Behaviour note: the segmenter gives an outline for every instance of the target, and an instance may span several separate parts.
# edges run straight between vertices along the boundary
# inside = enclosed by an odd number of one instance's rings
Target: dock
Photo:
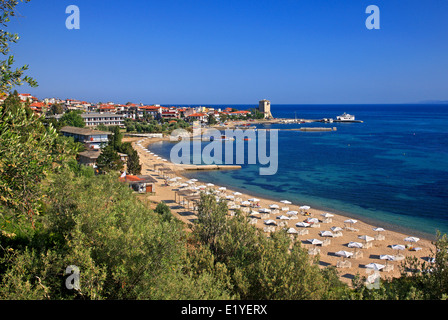
[[[188,165],[184,164],[186,165],[177,165],[181,168],[185,170],[234,170],[241,169],[241,166],[239,165]]]
[[[302,127],[300,128],[279,129],[275,129],[275,130],[282,131],[293,131],[312,132],[324,132],[337,131],[337,128],[335,127],[332,128],[328,127]],[[269,131],[274,129],[262,129]]]

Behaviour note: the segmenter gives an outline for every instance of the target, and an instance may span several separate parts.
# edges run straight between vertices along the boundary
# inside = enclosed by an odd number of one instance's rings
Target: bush
[[[157,206],[156,207],[155,212],[159,214],[161,217],[163,221],[171,221],[172,215],[170,208],[163,202],[159,202]]]

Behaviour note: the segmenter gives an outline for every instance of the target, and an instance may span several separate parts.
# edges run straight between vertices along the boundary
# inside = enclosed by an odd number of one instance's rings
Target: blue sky
[[[18,6],[21,17],[10,22],[9,31],[19,33],[21,40],[11,48],[18,65],[30,64],[29,74],[39,82],[39,88],[22,87],[17,91],[32,93],[39,98],[54,97],[101,101],[172,104],[257,104],[258,100],[266,98],[274,104],[405,103],[426,100],[448,100],[448,0],[247,0],[132,0],[128,1],[102,0],[33,0]],[[76,4],[80,10],[80,30],[68,30],[65,26],[67,5]],[[368,30],[365,26],[367,5],[379,6],[381,30]]]

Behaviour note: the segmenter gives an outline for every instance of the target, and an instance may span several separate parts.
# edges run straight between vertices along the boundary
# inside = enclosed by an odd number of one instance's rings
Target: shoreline
[[[425,232],[407,227],[400,226],[387,221],[379,220],[339,210],[320,205],[312,205],[314,209],[325,212],[330,212],[348,218],[361,220],[368,224],[386,229],[392,231],[404,234],[412,234],[422,239],[425,239],[429,241],[436,241],[436,235]],[[277,198],[263,194],[253,191],[232,186],[228,184],[222,184],[223,186],[236,191],[249,194],[254,197],[263,198],[270,201],[275,202]],[[185,172],[186,176],[190,174],[195,175],[195,172]],[[201,181],[207,183],[210,181]]]
[[[320,207],[314,207],[307,210],[313,217],[322,220],[321,213],[330,212],[334,215],[331,223],[321,223],[319,228],[305,228],[309,233],[305,235],[297,235],[296,241],[302,241],[302,247],[309,249],[314,248],[305,240],[314,238],[322,241],[328,239],[320,236],[319,231],[327,231],[334,226],[343,228],[347,225],[344,221],[351,218],[359,221],[353,225],[359,231],[355,232],[343,230],[343,236],[336,238],[329,238],[331,243],[327,246],[318,247],[320,251],[320,259],[319,266],[324,267],[330,265],[336,266],[341,258],[334,253],[341,250],[353,252],[353,248],[346,247],[349,242],[365,242],[357,237],[363,235],[374,237],[378,234],[371,229],[375,227],[382,227],[386,230],[382,233],[386,240],[373,240],[371,248],[356,250],[363,252],[363,257],[355,259],[348,259],[353,265],[349,268],[338,268],[341,280],[349,284],[356,273],[367,276],[366,264],[373,262],[385,265],[394,265],[394,270],[387,272],[380,272],[381,278],[400,277],[399,265],[402,261],[394,261],[386,262],[379,259],[380,255],[394,255],[398,253],[389,246],[397,244],[405,245],[410,244],[403,240],[409,236],[417,236],[421,239],[414,245],[423,249],[419,251],[411,251],[407,249],[399,253],[408,256],[412,255],[420,259],[426,259],[435,248],[429,236],[415,230],[406,229],[396,230],[389,225],[372,221],[364,217],[360,218],[349,214],[327,209]],[[169,141],[169,138],[125,138],[130,140],[134,148],[139,154],[142,165],[142,174],[147,174],[158,177],[153,168],[154,164],[161,163],[169,164],[177,176],[189,181],[188,171],[183,170],[175,164],[168,161],[164,162],[151,156],[136,145],[137,141],[142,141],[142,145],[145,150],[153,143],[163,141]],[[194,223],[195,214],[187,211],[191,209],[180,208],[178,204],[173,201],[176,187],[163,185],[164,180],[159,178],[157,184],[155,196],[148,196],[148,199],[158,202],[168,200],[168,204],[172,209],[174,215],[187,224]],[[258,195],[254,192],[229,186],[226,191],[227,195],[237,192],[242,193],[241,198],[245,200],[259,196],[261,208],[269,208],[269,204],[277,204],[281,207],[288,206],[289,210],[299,211],[296,219],[292,220],[285,220],[288,228],[305,229],[294,225],[298,222],[304,221],[307,217],[301,215],[298,208],[299,204],[294,203],[287,205],[281,204],[279,199]],[[281,211],[261,217],[261,214],[247,216],[257,219],[255,226],[263,231],[267,226],[262,222],[271,219],[279,224],[284,221],[276,218],[286,212]],[[197,184],[205,184],[208,182],[199,180]],[[215,185],[216,189],[221,186]]]

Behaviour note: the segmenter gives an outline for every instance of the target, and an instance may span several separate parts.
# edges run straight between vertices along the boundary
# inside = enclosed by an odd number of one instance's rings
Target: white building
[[[83,119],[85,123],[86,127],[95,127],[102,124],[102,125],[109,126],[123,126],[124,124],[123,115],[121,114],[109,113],[103,113],[99,112],[101,113],[84,113],[80,115]]]

